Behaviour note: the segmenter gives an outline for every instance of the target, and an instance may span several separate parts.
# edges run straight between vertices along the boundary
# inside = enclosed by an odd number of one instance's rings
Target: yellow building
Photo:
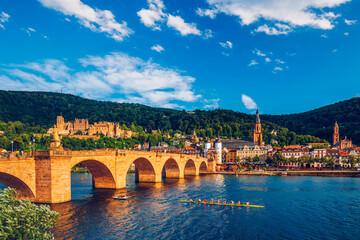
[[[260,163],[264,163],[267,157],[268,148],[261,146],[261,147],[257,145],[251,146],[243,145],[245,146],[242,146],[237,149],[230,149],[227,153],[225,157],[225,161],[227,164],[236,163],[236,159],[239,158],[240,162],[241,163],[245,163],[248,158],[251,157],[252,159],[257,155],[260,159]]]

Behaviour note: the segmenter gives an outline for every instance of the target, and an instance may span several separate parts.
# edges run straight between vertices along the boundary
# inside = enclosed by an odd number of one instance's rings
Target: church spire
[[[333,129],[333,145],[338,144],[336,143],[340,142],[339,129],[338,123],[336,121]]]
[[[253,141],[259,145],[260,146],[262,146],[262,136],[261,125],[260,120],[259,111],[257,108],[256,117],[256,122],[254,127],[253,136]]]
[[[256,124],[260,124],[260,118],[259,114],[259,110],[257,107],[256,118]]]

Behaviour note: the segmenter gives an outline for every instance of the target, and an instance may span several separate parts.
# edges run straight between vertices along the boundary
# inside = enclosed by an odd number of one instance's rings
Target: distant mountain
[[[66,121],[72,121],[76,118],[87,118],[90,123],[101,121],[119,122],[120,124],[140,126],[148,130],[156,130],[160,129],[163,132],[180,131],[187,134],[191,134],[195,128],[198,137],[214,137],[219,136],[231,138],[250,138],[253,128],[256,116],[243,113],[219,109],[210,111],[198,110],[190,112],[169,109],[155,108],[139,104],[119,103],[86,99],[69,94],[44,92],[4,91],[0,90],[0,121],[6,122],[13,121],[20,121],[24,123],[28,123],[33,126],[38,125],[45,127],[49,127],[54,124],[58,115],[62,114]],[[318,142],[323,140],[310,136],[301,136],[269,121],[262,121],[263,134],[263,138],[266,143],[269,143],[271,139],[276,138],[280,144],[304,144],[308,142]],[[274,129],[278,136],[270,134]]]
[[[299,134],[307,134],[331,141],[335,121],[337,121],[340,129],[340,137],[343,138],[346,136],[352,139],[355,144],[360,144],[360,97],[354,98],[329,105],[310,111],[298,114],[280,115],[261,115],[262,119],[266,120],[284,127]]]

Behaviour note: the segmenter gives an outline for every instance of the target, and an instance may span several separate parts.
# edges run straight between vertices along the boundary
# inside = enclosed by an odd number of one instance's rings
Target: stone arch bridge
[[[187,175],[198,175],[203,172],[214,172],[216,163],[214,159],[208,159],[193,155],[175,154],[125,150],[105,149],[104,150],[82,151],[60,151],[56,150],[36,151],[18,158],[13,154],[8,158],[0,158],[0,180],[5,186],[15,188],[21,197],[30,199],[31,201],[43,203],[57,203],[66,202],[71,200],[71,168],[77,164],[80,163],[88,168],[93,177],[95,188],[120,189],[126,187],[126,177],[129,167],[135,163],[135,178],[137,182],[161,182],[161,178],[183,178]]]

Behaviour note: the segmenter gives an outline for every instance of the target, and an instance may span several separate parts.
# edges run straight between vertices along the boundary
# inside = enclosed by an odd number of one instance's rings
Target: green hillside
[[[339,125],[341,138],[347,137],[352,139],[355,144],[360,144],[360,98],[356,97],[348,100],[329,105],[310,111],[298,114],[282,115],[263,115],[262,119],[272,122],[287,128],[292,131],[294,131],[299,134],[308,134],[331,141],[332,137],[334,123],[337,121]]]
[[[163,133],[168,132],[171,134],[177,131],[186,134],[190,134],[195,128],[199,137],[214,137],[219,136],[231,138],[249,138],[254,125],[255,116],[228,110],[223,110],[219,109],[210,111],[198,110],[190,112],[175,110],[155,108],[137,104],[106,102],[86,99],[68,94],[41,92],[0,91],[0,121],[6,122],[13,121],[19,121],[23,123],[27,123],[31,126],[49,127],[55,123],[56,116],[62,113],[66,121],[72,121],[76,118],[88,118],[91,124],[96,121],[105,121],[118,122],[125,125],[130,128],[134,128],[134,126],[140,126],[147,131],[160,129]],[[272,138],[276,138],[281,145],[286,144],[304,144],[308,142],[318,142],[322,140],[311,136],[301,136],[269,121],[262,121],[262,124],[265,142],[269,143]],[[277,137],[271,135],[271,130],[277,130]]]

